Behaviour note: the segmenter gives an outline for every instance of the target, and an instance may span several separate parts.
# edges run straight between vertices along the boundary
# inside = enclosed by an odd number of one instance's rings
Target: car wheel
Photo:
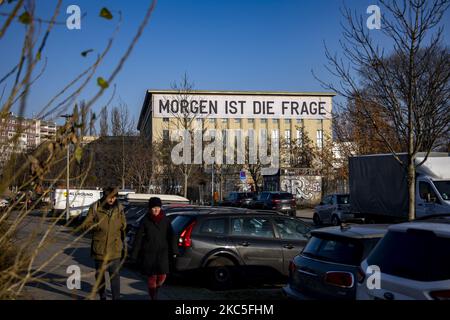
[[[314,213],[313,217],[313,221],[314,225],[319,226],[323,223],[322,222],[319,215],[316,213]]]
[[[331,222],[332,225],[335,226],[339,226],[341,222],[340,221],[339,217],[337,215],[333,215]]]
[[[230,259],[222,257],[213,260],[206,265],[209,270],[210,285],[211,289],[216,290],[224,290],[232,288],[234,278],[233,269],[235,265]]]

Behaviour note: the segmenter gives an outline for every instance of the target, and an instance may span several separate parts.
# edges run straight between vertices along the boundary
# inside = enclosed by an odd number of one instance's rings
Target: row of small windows
[[[216,118],[211,118],[207,119],[197,118],[196,120],[201,123],[205,120],[209,121],[211,123],[215,123]],[[228,121],[228,119],[224,118],[220,119],[217,120],[223,123],[227,123]],[[284,119],[284,123],[287,124],[291,124],[291,119]],[[279,119],[272,119],[272,123],[277,124],[279,123]],[[241,123],[241,120],[243,119],[238,118],[233,120],[236,122],[234,123]],[[253,123],[255,122],[254,120],[256,119],[247,119],[247,122],[249,123]],[[302,123],[302,120],[304,119],[295,119],[296,123]],[[260,122],[263,123],[267,123],[267,119],[260,119]],[[169,122],[169,118],[163,118],[163,122]]]
[[[319,148],[322,148],[323,144],[323,131],[321,130],[317,130],[316,133],[316,143]],[[284,133],[284,139],[288,141],[291,141],[291,130],[285,130]],[[163,129],[163,140],[168,142],[169,138],[169,130],[165,129],[164,131]],[[300,130],[296,130],[296,135],[295,139],[299,142],[302,138],[302,131]],[[275,139],[279,139],[279,130],[272,130],[272,138]],[[224,129],[222,134],[224,141],[226,141],[227,135],[225,130]]]

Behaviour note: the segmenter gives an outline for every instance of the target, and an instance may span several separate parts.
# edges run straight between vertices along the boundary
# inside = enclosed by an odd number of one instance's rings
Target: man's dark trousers
[[[96,282],[99,281],[98,292],[101,300],[106,300],[105,279],[105,272],[108,271],[110,279],[112,296],[112,300],[120,300],[120,263],[121,259],[114,259],[116,260],[111,260],[107,263],[103,261],[97,260],[95,261],[96,277]]]

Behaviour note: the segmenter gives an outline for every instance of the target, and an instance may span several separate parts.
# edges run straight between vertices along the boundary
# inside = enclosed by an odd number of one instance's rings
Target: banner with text
[[[267,119],[271,118],[288,119],[327,119],[331,118],[332,103],[332,96],[312,96],[276,95],[272,96],[266,95],[197,95],[176,94],[170,95],[154,94],[152,102],[154,117],[162,117],[169,118],[178,117],[213,118],[254,118]]]

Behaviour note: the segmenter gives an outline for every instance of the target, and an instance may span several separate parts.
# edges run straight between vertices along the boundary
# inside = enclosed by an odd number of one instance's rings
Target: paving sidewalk
[[[313,219],[314,210],[312,208],[309,208],[305,209],[298,209],[296,212],[296,216],[303,219]]]
[[[49,243],[41,251],[33,265],[35,269],[51,259],[55,252],[60,252],[59,256],[48,264],[39,274],[40,282],[27,284],[24,299],[39,300],[83,300],[88,298],[95,280],[94,273],[94,264],[90,256],[90,250],[91,240],[85,237],[75,243],[71,244],[74,238],[71,228],[57,225],[51,235]],[[249,288],[242,290],[234,290],[219,292],[200,287],[171,282],[164,285],[159,292],[159,299],[164,300],[218,300],[239,299],[276,300],[283,299],[281,288],[275,287],[264,289]],[[121,294],[123,300],[148,300],[146,280],[140,273],[125,267],[121,271]],[[40,234],[44,233],[51,224],[50,219],[44,221],[36,216],[29,216],[25,226],[20,230],[24,235],[36,230]],[[81,270],[81,290],[70,290],[67,286],[68,277],[67,268],[72,265],[77,265]],[[109,289],[109,282],[107,276],[107,286]],[[107,289],[108,294],[110,299],[110,293]]]

